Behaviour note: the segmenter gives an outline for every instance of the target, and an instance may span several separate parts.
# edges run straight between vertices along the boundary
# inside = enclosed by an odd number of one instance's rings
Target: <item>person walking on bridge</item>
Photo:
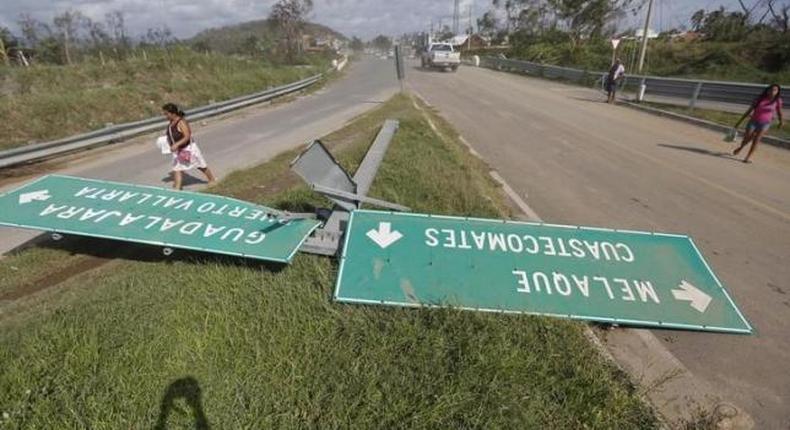
[[[192,169],[196,168],[202,172],[206,177],[209,183],[215,182],[215,178],[208,166],[199,148],[192,137],[191,128],[185,118],[184,112],[176,105],[172,103],[168,103],[162,106],[163,115],[168,119],[169,123],[167,130],[167,137],[173,157],[172,168],[173,184],[173,188],[177,190],[181,190],[183,181],[183,172]]]
[[[614,103],[617,89],[619,82],[625,78],[625,69],[619,57],[611,67],[606,77],[606,88],[608,95],[607,103],[611,104]]]
[[[783,128],[783,122],[781,88],[778,84],[772,84],[763,91],[760,96],[756,98],[750,107],[739,120],[735,126],[736,130],[745,118],[751,114],[750,120],[747,124],[745,134],[740,146],[733,151],[733,155],[737,155],[747,144],[752,143],[746,156],[743,161],[745,163],[751,163],[750,159],[763,136],[769,128],[773,120],[774,113],[776,112],[779,119],[778,128]]]

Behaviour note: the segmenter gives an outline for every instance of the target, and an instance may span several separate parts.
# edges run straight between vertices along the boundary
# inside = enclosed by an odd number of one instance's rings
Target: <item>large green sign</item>
[[[55,175],[48,175],[8,193],[0,196],[0,224],[70,234],[112,239],[282,262],[289,262],[308,235],[319,225],[315,220],[285,220],[277,218],[273,209],[221,196]]]
[[[752,329],[720,283],[690,238],[685,236],[567,226],[368,211],[354,211],[349,222],[335,295],[336,301],[405,306],[445,306],[484,311],[526,313],[632,325],[742,333],[751,333]]]

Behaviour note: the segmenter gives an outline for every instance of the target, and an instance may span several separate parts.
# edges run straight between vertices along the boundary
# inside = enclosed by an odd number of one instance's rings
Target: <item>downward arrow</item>
[[[51,196],[49,194],[48,190],[41,190],[39,191],[32,192],[21,194],[19,197],[19,203],[20,205],[29,203],[33,201],[44,201],[48,200]]]
[[[680,289],[671,290],[675,300],[685,301],[689,301],[692,308],[693,308],[701,313],[704,313],[713,298],[708,295],[685,280],[678,286]]]
[[[383,249],[384,249],[391,245],[403,237],[401,233],[397,231],[391,231],[391,223],[385,222],[380,222],[378,230],[371,230],[367,232],[367,236]]]

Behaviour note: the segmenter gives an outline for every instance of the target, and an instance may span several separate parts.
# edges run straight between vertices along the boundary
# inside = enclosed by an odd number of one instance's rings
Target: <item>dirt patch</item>
[[[38,279],[34,280],[15,289],[0,295],[0,301],[15,300],[25,297],[57,285],[73,277],[97,268],[111,261],[111,259],[91,256],[86,256],[74,264],[54,273],[48,274]]]

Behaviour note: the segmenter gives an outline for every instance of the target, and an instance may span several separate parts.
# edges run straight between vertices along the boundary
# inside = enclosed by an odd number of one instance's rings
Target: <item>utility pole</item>
[[[642,41],[638,65],[637,73],[642,74],[645,58],[648,40],[648,34],[653,5],[654,0],[649,0],[647,14],[644,28]],[[642,78],[637,96],[637,101],[642,103],[647,89],[646,80]]]
[[[637,73],[641,74],[643,69],[647,47],[648,39],[648,34],[651,17],[652,13],[653,5],[654,0],[649,0],[647,14],[643,32],[643,35]]]
[[[460,0],[454,0],[453,28],[454,36],[458,35],[460,31]]]
[[[471,51],[472,45],[471,46],[472,39],[472,35],[474,34],[473,17],[473,6],[474,5],[470,4],[469,9],[469,28],[467,42],[467,49]]]

